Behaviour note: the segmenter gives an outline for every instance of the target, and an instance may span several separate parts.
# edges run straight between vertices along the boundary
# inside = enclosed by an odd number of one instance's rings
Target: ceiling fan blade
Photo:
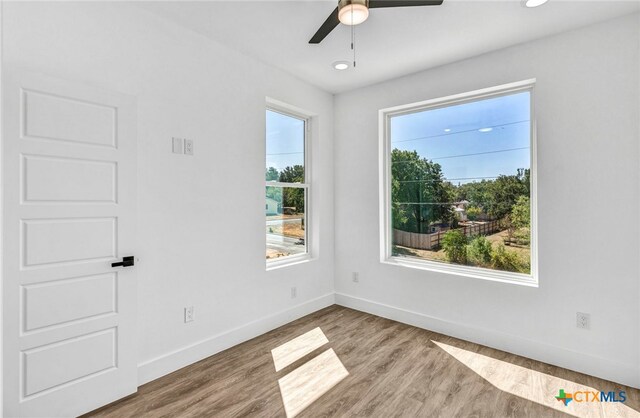
[[[369,8],[386,8],[397,7],[420,6],[437,6],[442,4],[444,0],[369,0]]]
[[[336,27],[337,27],[340,22],[338,16],[338,8],[336,8],[329,16],[318,30],[313,36],[309,42],[311,44],[318,44]]]

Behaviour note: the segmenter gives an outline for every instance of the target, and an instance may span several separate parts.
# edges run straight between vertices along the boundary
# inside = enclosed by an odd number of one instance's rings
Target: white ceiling
[[[357,68],[343,71],[335,71],[331,65],[336,60],[351,60],[349,27],[340,24],[320,45],[311,45],[307,42],[337,5],[337,1],[239,1],[204,1],[142,2],[139,6],[296,76],[330,92],[337,93],[423,70],[520,43],[631,13],[640,11],[640,0],[613,1],[565,0],[551,0],[543,6],[533,9],[524,8],[519,0],[445,0],[442,6],[383,9],[372,9],[368,21],[356,27]]]

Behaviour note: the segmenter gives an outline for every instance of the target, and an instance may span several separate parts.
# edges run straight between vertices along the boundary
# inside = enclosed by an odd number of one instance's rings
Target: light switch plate
[[[194,153],[193,144],[193,140],[189,139],[185,139],[184,142],[184,153],[187,155],[193,155]]]
[[[183,139],[174,137],[172,139],[172,152],[178,154],[183,154]]]

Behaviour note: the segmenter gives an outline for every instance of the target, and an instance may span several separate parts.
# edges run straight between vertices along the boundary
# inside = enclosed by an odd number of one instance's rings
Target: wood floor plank
[[[354,310],[334,305],[300,319],[142,386],[137,394],[86,415],[90,417],[126,418],[130,417],[161,418],[222,417],[286,417],[279,380],[301,368],[330,348],[349,373],[340,382],[301,411],[298,416],[311,418],[357,416],[380,417],[561,417],[570,416],[593,417],[640,417],[640,391],[603,380]],[[625,403],[578,404],[573,402],[566,407],[554,398],[560,388],[569,390],[625,391],[628,399]],[[291,357],[277,371],[274,363],[273,350],[316,328],[324,334],[328,342],[316,347],[320,340],[312,337],[307,348],[294,342]]]

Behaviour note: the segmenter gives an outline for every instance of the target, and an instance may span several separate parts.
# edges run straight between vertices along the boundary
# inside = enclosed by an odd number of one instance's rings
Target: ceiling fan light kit
[[[351,26],[360,24],[367,20],[369,15],[368,0],[340,0],[338,8],[339,9],[338,16],[340,23]]]
[[[367,20],[369,13],[369,9],[421,6],[438,6],[442,4],[444,0],[339,0],[338,5],[321,26],[309,41],[310,44],[318,44],[336,27],[341,23],[351,26],[360,24]]]

